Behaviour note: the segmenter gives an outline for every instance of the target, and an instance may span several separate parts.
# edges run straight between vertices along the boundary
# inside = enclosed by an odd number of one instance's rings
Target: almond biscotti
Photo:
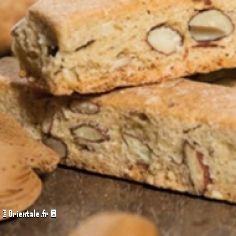
[[[65,101],[53,103],[55,107],[55,111],[43,126],[44,142],[60,151],[62,157],[61,162],[66,165],[105,174],[147,183],[161,188],[174,190],[212,198],[236,202],[236,176],[235,172],[236,164],[236,103],[235,92],[229,88],[188,81],[181,79],[157,85],[116,91],[106,95],[87,98],[80,97],[69,98]]]
[[[162,81],[189,75],[197,72],[202,73],[236,66],[235,44],[236,38],[235,26],[236,22],[236,1],[232,0],[227,1],[217,0],[167,0],[163,1],[159,0],[95,0],[91,1],[79,0],[42,0],[32,7],[28,16],[17,25],[13,31],[14,43],[13,47],[16,55],[20,60],[22,69],[26,70],[29,76],[33,76],[55,95],[70,94],[75,91],[81,93],[96,93],[110,90],[116,87],[129,86]]]
[[[28,113],[32,120],[38,120],[35,124],[29,123],[24,127],[34,126],[44,143],[56,150],[60,156],[62,164],[99,173],[150,184],[156,187],[194,194],[211,198],[236,202],[236,99],[234,89],[180,79],[156,85],[118,90],[111,93],[95,96],[81,96],[75,95],[67,97],[47,97],[36,100],[32,99],[32,94],[26,92],[24,101],[18,109],[25,110],[38,107],[38,111],[34,113]],[[22,124],[27,123],[29,119],[23,119],[23,116],[16,116]],[[6,101],[5,106],[10,106]],[[11,69],[11,63],[7,67]]]

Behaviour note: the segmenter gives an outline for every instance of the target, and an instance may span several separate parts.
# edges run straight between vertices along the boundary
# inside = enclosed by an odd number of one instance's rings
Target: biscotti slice
[[[145,183],[161,188],[174,190],[212,198],[236,202],[236,99],[234,89],[180,79],[156,85],[119,90],[99,96],[81,96],[75,95],[67,97],[47,97],[46,110],[41,110],[44,106],[38,108],[38,112],[29,114],[39,116],[37,123],[37,129],[44,143],[56,150],[61,158],[61,163],[68,166]],[[19,106],[23,111],[37,106],[38,103],[44,100],[33,100],[30,93],[26,93],[24,102]],[[22,123],[28,123],[28,119],[18,120]],[[32,122],[24,127],[32,126]],[[12,68],[10,63],[7,68]],[[21,115],[16,118],[22,119]],[[28,106],[27,101],[32,105]],[[7,107],[10,103],[5,103]],[[45,116],[40,116],[41,112]]]
[[[34,77],[55,95],[70,94],[75,91],[81,93],[94,93],[107,91],[117,87],[138,85],[172,79],[196,73],[205,73],[223,68],[235,67],[236,63],[235,43],[236,39],[235,25],[236,21],[236,1],[232,0],[227,1],[217,0],[206,1],[202,0],[169,0],[165,1],[157,0],[117,0],[113,1],[107,0],[95,0],[91,1],[79,0],[41,0],[31,8],[28,16],[18,24],[13,31],[14,39],[13,47],[15,53],[21,62],[21,66],[29,75]]]
[[[51,104],[56,110],[42,125],[42,130],[44,134],[44,142],[62,154],[61,163],[66,165],[100,173],[147,183],[161,188],[174,190],[212,198],[236,202],[236,175],[235,171],[236,165],[236,99],[234,90],[219,86],[199,83],[182,79],[157,85],[126,89],[100,96],[90,97],[70,97],[62,101],[54,100]]]

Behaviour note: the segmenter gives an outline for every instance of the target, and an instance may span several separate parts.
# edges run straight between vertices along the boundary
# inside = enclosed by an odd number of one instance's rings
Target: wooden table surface
[[[49,218],[31,219],[17,219],[0,223],[0,235],[3,236],[55,236],[62,236],[66,235],[78,224],[80,220],[100,211],[117,210],[128,211],[140,214],[149,217],[158,225],[163,236],[236,236],[236,206],[224,203],[205,200],[170,192],[160,190],[138,184],[73,170],[59,168],[56,172],[48,176],[44,180],[44,191],[40,198],[30,210],[35,209],[41,211],[44,209],[48,211],[55,208],[57,211],[57,218],[53,219]]]

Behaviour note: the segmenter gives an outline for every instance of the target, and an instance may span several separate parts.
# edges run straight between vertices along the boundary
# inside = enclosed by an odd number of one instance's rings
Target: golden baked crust
[[[4,0],[0,5],[0,13],[1,11],[0,18],[0,55],[10,51],[11,40],[11,36],[10,34],[11,30],[14,25],[19,19],[25,15],[28,8],[35,0],[23,0],[19,1],[11,0]]]
[[[162,83],[159,86],[155,85],[125,89],[104,96],[98,97],[97,101],[105,106],[111,106],[115,109],[124,107],[128,110],[135,108],[144,110],[149,113],[155,115],[157,111],[162,116],[167,118],[170,117],[175,117],[185,122],[202,122],[206,124],[217,123],[218,127],[229,129],[234,129],[236,126],[236,102],[235,91],[221,86],[188,81],[184,79],[179,79],[179,80]],[[223,112],[219,112],[219,107],[222,107]],[[121,99],[122,96],[126,99]],[[191,110],[195,112],[190,113]]]
[[[235,67],[236,57],[234,47],[234,43],[236,39],[235,25],[236,21],[236,1],[223,2],[219,0],[206,1],[184,0],[177,1],[171,0],[164,1],[118,0],[114,1],[102,0],[84,1],[86,0],[64,1],[42,0],[32,7],[28,16],[14,29],[14,50],[21,63],[22,68],[28,72],[29,76],[35,77],[38,83],[42,83],[46,87],[55,95],[70,94],[74,92],[84,93],[97,93],[111,90],[117,87],[131,86],[163,81],[169,79],[173,79],[197,73],[205,73],[223,68]],[[230,32],[216,40],[200,42],[194,39],[190,31],[190,22],[193,17],[203,12],[213,10],[214,13],[221,14],[228,20],[228,24],[232,24]],[[148,34],[157,27],[164,26],[171,35],[175,34],[177,38],[173,37],[179,44],[173,53],[165,54],[153,48],[148,40]],[[215,25],[211,30],[213,34],[221,34],[225,29],[214,29]],[[25,34],[31,40],[25,40]]]
[[[44,0],[39,2],[34,6],[30,10],[30,17],[36,18],[38,20],[43,24],[51,26],[50,31],[52,29],[53,36],[57,41],[59,46],[62,50],[69,51],[78,47],[75,41],[71,38],[79,28],[84,27],[86,21],[87,26],[97,24],[98,22],[105,21],[114,20],[125,14],[125,15],[129,14],[133,11],[142,7],[143,5],[141,1],[131,0],[117,0],[113,1],[105,0],[89,0],[91,1],[83,0],[65,0],[67,1],[61,0],[57,1],[51,0]]]

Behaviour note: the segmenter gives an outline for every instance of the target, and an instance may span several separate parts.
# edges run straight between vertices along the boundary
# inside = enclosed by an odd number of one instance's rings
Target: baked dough
[[[37,93],[24,92],[20,86],[18,88],[19,92],[8,87],[11,92],[4,96],[0,96],[2,100],[0,110],[4,109],[15,116],[28,130],[32,126],[44,143],[55,149],[60,155],[62,164],[68,166],[126,179],[130,179],[155,186],[160,188],[173,190],[211,198],[236,202],[236,103],[235,90],[230,88],[191,81],[183,79],[179,79],[156,85],[124,89],[101,95],[91,96],[83,96],[75,95],[68,97],[57,97],[43,96],[39,100],[34,99]],[[8,63],[7,67],[9,71],[13,71],[14,63]],[[6,76],[0,83],[5,84],[12,79]],[[21,103],[17,103],[20,92],[24,98]],[[25,112],[34,109],[38,112]],[[16,115],[20,112],[26,115]],[[10,98],[15,104],[10,103]]]
[[[221,0],[167,0],[163,1],[157,0],[89,0],[41,0],[31,8],[28,16],[18,24],[13,31],[14,39],[14,51],[21,63],[22,69],[26,70],[29,76],[36,78],[37,82],[41,83],[55,95],[70,94],[75,91],[81,93],[94,93],[107,91],[117,87],[129,86],[162,81],[168,79],[173,79],[197,73],[205,73],[223,68],[235,67],[236,63],[235,43],[236,39],[235,25],[236,21],[236,1],[230,0],[226,2]]]
[[[0,4],[0,51],[0,55],[2,55],[10,51],[11,40],[11,36],[10,33],[11,29],[16,22],[25,15],[28,8],[35,0],[17,0],[19,1],[13,0],[2,0]]]

